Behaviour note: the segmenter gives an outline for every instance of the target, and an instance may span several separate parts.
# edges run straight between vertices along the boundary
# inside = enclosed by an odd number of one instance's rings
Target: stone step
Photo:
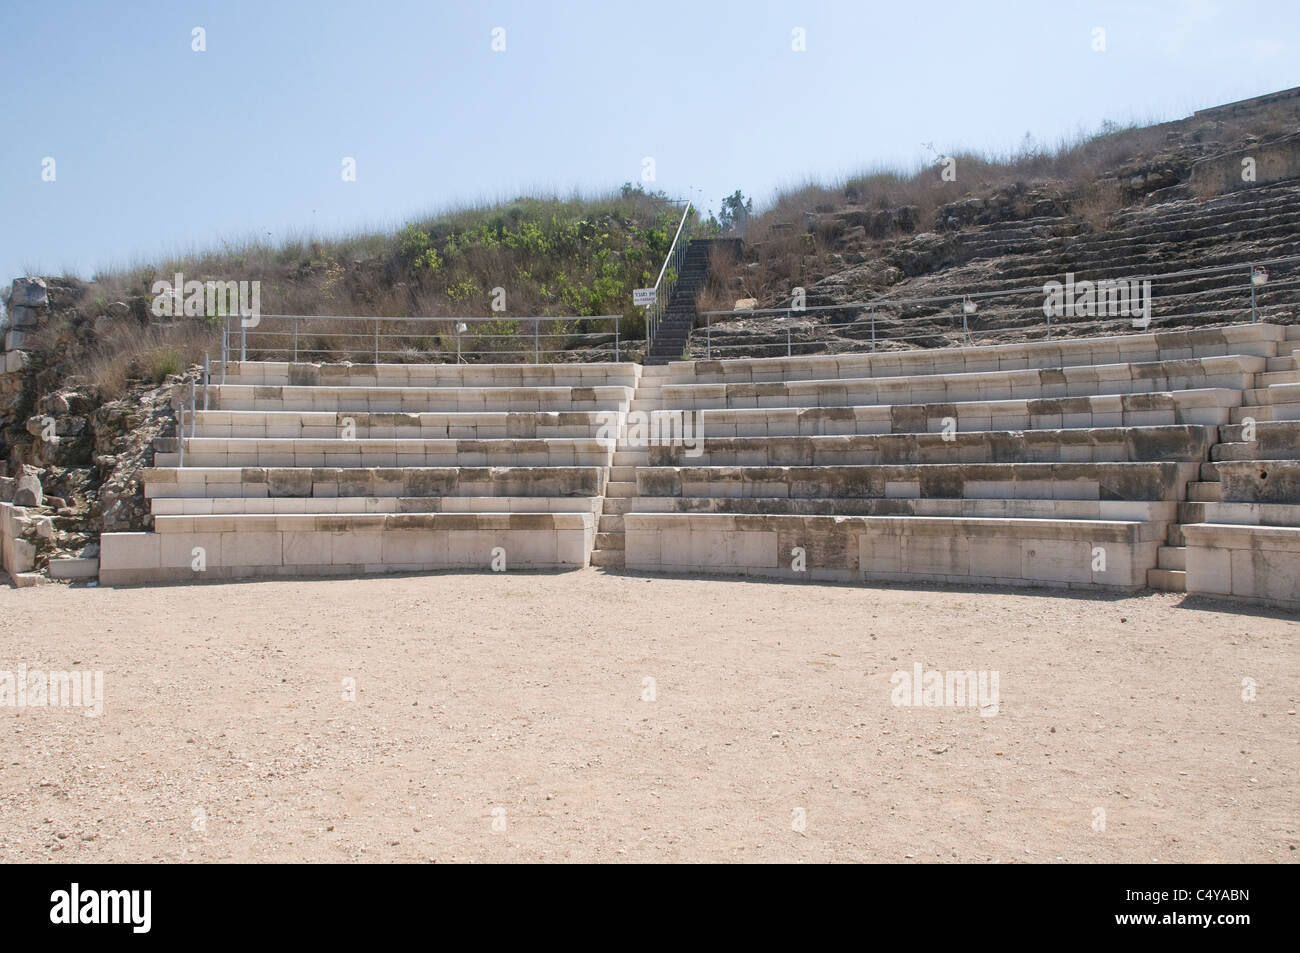
[[[109,585],[279,576],[419,572],[455,569],[491,571],[494,563],[504,556],[506,570],[571,569],[588,565],[596,521],[592,513],[436,513],[432,514],[241,515],[156,517],[154,533],[106,533],[101,536],[100,582]]]
[[[1300,527],[1292,527],[1198,523],[1185,525],[1183,529],[1188,544],[1187,563],[1187,592],[1241,598],[1300,610]]]
[[[1295,356],[1288,354],[1289,355],[1267,359],[1266,371],[1271,372],[1290,372],[1294,374],[1300,366]]]
[[[1266,449],[1288,448],[1300,455],[1300,422],[1290,421],[1262,422],[1257,420],[1252,439]],[[1235,443],[1245,441],[1247,436],[1241,424],[1231,424],[1219,427],[1219,440],[1224,443]]]
[[[635,482],[636,465],[614,465],[609,468],[609,473],[608,480],[615,482]]]
[[[629,481],[611,481],[606,484],[606,498],[636,497],[638,483]]]
[[[1230,461],[1294,459],[1300,455],[1296,445],[1286,446],[1278,446],[1265,444],[1262,439],[1251,442],[1241,442],[1221,443],[1211,447],[1211,455],[1214,462]],[[1289,421],[1280,423],[1295,423]]]
[[[553,411],[557,412],[626,411],[635,389],[629,386],[498,388],[469,387],[455,388],[313,386],[267,386],[215,384],[208,388],[209,407],[215,410],[311,411],[368,413],[482,412],[487,411],[514,412]]]
[[[1185,558],[1186,552],[1185,547],[1161,546],[1157,553],[1157,565],[1159,569],[1185,571]]]
[[[1223,388],[1206,388],[1181,391],[1039,399],[980,400],[921,404],[884,404],[843,407],[772,407],[705,409],[698,411],[697,426],[706,437],[808,436],[838,434],[913,433],[961,431],[1017,430],[1186,424],[1215,425],[1229,423],[1231,412],[1241,404],[1242,391]],[[684,415],[686,411],[659,411],[658,415]]]
[[[155,497],[150,500],[153,515],[301,514],[367,513],[560,512],[598,512],[601,497],[548,497],[538,496],[506,497],[448,496],[406,497],[328,497],[299,496],[289,497]]]
[[[577,412],[540,411],[508,412],[503,411],[426,413],[393,413],[286,411],[199,411],[193,417],[197,437],[289,438],[341,439],[345,434],[362,439],[537,439],[557,437],[595,437],[616,418],[613,411]]]
[[[1199,522],[1218,524],[1254,525],[1269,526],[1300,527],[1300,503],[1259,503],[1231,502],[1229,503],[1206,503],[1204,509],[1204,516]]]
[[[640,376],[639,366],[629,363],[482,364],[323,364],[276,362],[233,362],[226,368],[225,383],[262,386],[342,386],[358,388],[385,387],[481,388],[635,386]],[[220,380],[219,364],[213,376]]]
[[[1288,341],[1300,341],[1300,324],[1290,325],[1285,327],[1285,339]]]
[[[872,404],[929,403],[1026,398],[1052,398],[1106,394],[1145,393],[1204,388],[1248,389],[1265,362],[1262,357],[1236,355],[1161,362],[1068,367],[1052,370],[1016,370],[950,374],[942,376],[779,381],[770,383],[707,384],[674,384],[664,387],[664,409],[705,409],[717,407],[847,407]]]
[[[1246,406],[1230,409],[1230,423],[1241,423],[1248,418],[1257,422],[1268,421],[1291,421],[1300,420],[1300,401],[1293,403],[1280,403],[1258,406]]]
[[[1158,568],[1152,568],[1147,571],[1147,584],[1150,589],[1169,592],[1186,592],[1186,572],[1181,570]]]
[[[648,461],[648,451],[644,448],[636,449],[616,449],[613,456],[612,463],[616,466],[632,466],[645,465]]]
[[[602,495],[604,471],[601,467],[359,468],[219,468],[208,467],[160,468],[144,468],[140,472],[145,498],[269,497],[510,497],[521,496],[590,498]]]
[[[1220,484],[1216,482],[1205,482],[1193,481],[1187,485],[1187,500],[1193,502],[1216,502],[1220,500]]]
[[[1038,519],[975,519],[959,517],[748,515],[707,513],[644,513],[626,515],[626,567],[637,570],[734,574],[843,581],[881,580],[979,584],[1050,585],[1136,589],[1144,588],[1165,532],[1164,524],[1147,522]],[[791,553],[796,546],[805,549],[803,571],[792,569]],[[1098,561],[1099,546],[1106,557]]]
[[[99,569],[99,559],[88,557],[63,557],[59,558],[51,558],[48,563],[47,575],[50,579],[72,581],[98,578]]]
[[[1217,482],[1219,478],[1218,475],[1218,467],[1216,463],[1210,462],[1204,462],[1200,465],[1199,472],[1199,477],[1201,481],[1210,482]]]
[[[1300,384],[1282,383],[1263,388],[1250,388],[1245,393],[1245,402],[1260,405],[1270,405],[1300,403]]]
[[[642,497],[629,501],[623,517],[635,513],[727,513],[737,515],[781,514],[815,516],[909,516],[1091,520],[1161,522],[1173,529],[1180,505],[1173,501],[1142,501],[1079,499],[1025,499],[1007,498],[985,499],[941,498],[857,498],[835,497],[812,498],[656,497]]]
[[[657,399],[653,400],[637,399],[630,400],[629,411],[635,411],[646,412],[661,409],[661,401]]]
[[[597,529],[599,533],[615,533],[622,534],[624,527],[622,514],[603,514],[600,517]]]
[[[154,516],[154,529],[156,534],[248,532],[342,532],[362,533],[367,531],[396,530],[446,531],[453,530],[518,530],[586,527],[595,532],[596,516],[589,511],[556,513],[544,512],[428,512],[406,513],[278,513],[202,514]]]
[[[590,556],[590,566],[604,568],[623,568],[625,564],[625,550],[621,549],[593,550]]]
[[[1283,371],[1272,371],[1256,374],[1255,383],[1256,388],[1271,387],[1280,384],[1291,384],[1300,383],[1300,371],[1292,369]]]
[[[813,467],[644,467],[637,471],[636,492],[641,497],[855,498],[1082,499],[1183,500],[1186,484],[1198,476],[1198,463],[1147,462],[1108,462],[1104,463],[953,463],[913,465],[833,465]],[[632,495],[627,491],[607,495]]]
[[[613,439],[568,437],[526,440],[506,439],[471,440],[402,438],[386,439],[189,438],[185,439],[185,466],[214,467],[378,467],[607,466],[613,455]],[[175,466],[177,461],[159,453],[158,466]],[[159,443],[174,442],[174,438],[165,438]]]
[[[748,467],[958,463],[1066,462],[1203,461],[1211,450],[1215,437],[1213,428],[1189,425],[1154,427],[1086,428],[1063,430],[1013,431],[985,431],[965,433],[885,434],[782,437],[705,437],[703,441],[679,442],[649,447],[649,466],[733,466]]]
[[[1218,464],[1222,492],[1221,501],[1232,503],[1240,502],[1255,503],[1288,504],[1300,500],[1300,460],[1273,460],[1269,461],[1255,461],[1225,462]]]
[[[602,550],[619,550],[624,549],[624,532],[597,532],[595,543],[597,549]]]
[[[1144,364],[1230,355],[1276,356],[1286,330],[1278,326],[1265,324],[1245,324],[1220,328],[1117,335],[1103,337],[969,347],[826,355],[683,362],[670,367],[671,383],[742,383],[944,375],[1118,364]],[[1258,362],[1258,371],[1265,370],[1265,361]]]
[[[602,516],[620,516],[634,508],[637,502],[637,497],[604,497],[603,502]]]

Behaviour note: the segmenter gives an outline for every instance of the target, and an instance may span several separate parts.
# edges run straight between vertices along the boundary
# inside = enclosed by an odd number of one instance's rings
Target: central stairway
[[[628,428],[624,418],[609,473],[594,550],[591,554],[591,565],[606,568],[621,568],[625,565],[624,558],[625,539],[623,514],[636,507],[637,499],[636,471],[649,464],[649,447],[640,439],[628,440]],[[648,415],[662,408],[662,386],[668,380],[669,368],[662,366],[644,367],[628,412]]]
[[[708,277],[711,255],[715,249],[725,249],[738,255],[737,241],[733,239],[690,239],[683,257],[682,270],[672,288],[667,306],[645,360],[645,366],[664,365],[672,361],[681,360],[697,319],[696,300]]]

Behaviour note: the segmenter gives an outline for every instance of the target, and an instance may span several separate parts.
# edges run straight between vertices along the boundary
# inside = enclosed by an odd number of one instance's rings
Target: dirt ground
[[[635,576],[588,570],[566,574],[460,575],[262,582],[145,589],[0,587],[0,670],[102,670],[103,714],[92,719],[76,708],[0,707],[0,861],[475,861],[1296,862],[1300,833],[1299,617],[1162,593],[1127,597],[993,588],[938,591]],[[892,674],[922,669],[998,672],[997,714],[971,707],[894,706]]]

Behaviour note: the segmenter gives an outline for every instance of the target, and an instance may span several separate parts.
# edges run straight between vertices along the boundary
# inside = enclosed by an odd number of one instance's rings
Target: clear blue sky
[[[1162,2],[786,2],[491,0],[248,2],[0,0],[6,128],[0,153],[0,283],[27,270],[80,275],[251,236],[324,235],[392,225],[451,204],[536,190],[600,190],[640,179],[643,156],[655,158],[658,188],[717,209],[718,198],[740,187],[760,204],[782,186],[886,164],[915,165],[926,141],[940,149],[1014,150],[1027,130],[1043,143],[1102,122],[1175,118],[1207,106],[1300,84],[1300,4],[1185,0]],[[342,158],[356,158],[356,182],[341,181]],[[206,30],[206,52],[191,51],[194,27]],[[505,52],[490,49],[495,26],[505,29]],[[44,158],[55,158],[55,182],[41,181]],[[1106,30],[1106,51],[1092,51],[1094,27]],[[805,30],[806,51],[792,50],[793,29]]]

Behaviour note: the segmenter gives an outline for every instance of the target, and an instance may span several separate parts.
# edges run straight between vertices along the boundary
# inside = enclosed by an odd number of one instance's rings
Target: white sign
[[[650,288],[634,289],[634,306],[649,306],[655,304],[656,300],[656,288]]]

